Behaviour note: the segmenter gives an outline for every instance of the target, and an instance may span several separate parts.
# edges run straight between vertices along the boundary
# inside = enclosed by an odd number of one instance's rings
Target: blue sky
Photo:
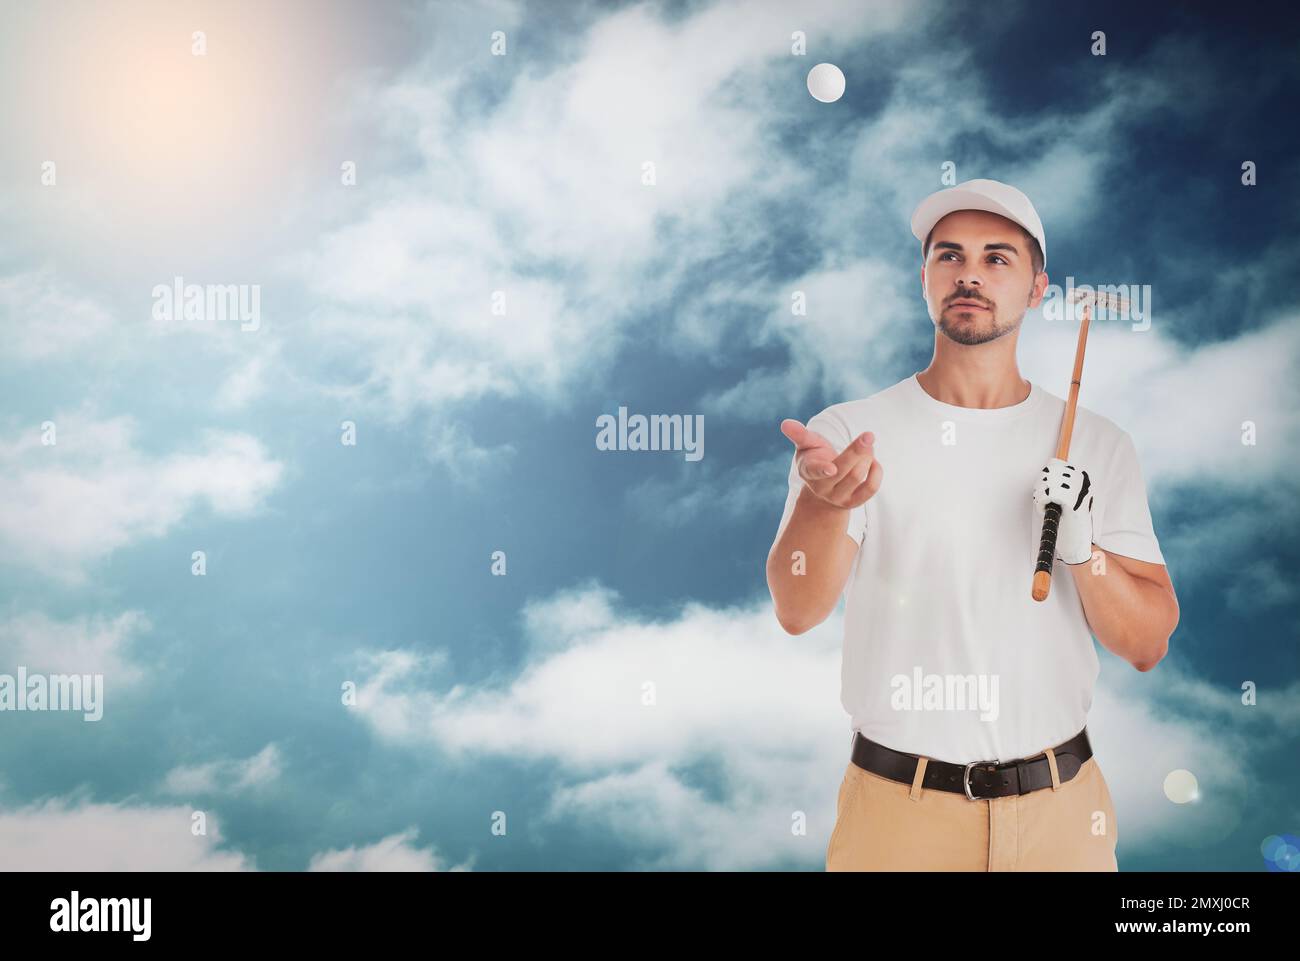
[[[907,218],[952,162],[960,180],[989,176],[1025,189],[1045,221],[1051,281],[1151,285],[1151,329],[1093,322],[1081,401],[1133,434],[1182,616],[1165,661],[1145,675],[1105,652],[1089,728],[1117,805],[1120,869],[1263,869],[1262,840],[1297,828],[1296,479],[1300,329],[1287,281],[1298,266],[1293,23],[1184,7],[899,4],[386,4],[255,3],[0,7],[0,316],[6,348],[0,355],[0,669],[104,674],[104,719],[55,712],[0,715],[0,849],[13,867],[236,869],[821,869],[847,750],[847,718],[839,703],[840,612],[806,635],[787,637],[773,618],[763,567],[783,506],[791,448],[776,425],[885,388],[928,364],[933,341]],[[704,457],[596,449],[596,417],[628,411],[704,416]],[[260,321],[156,319],[152,290],[179,275],[188,283],[259,285]],[[1063,396],[1076,330],[1029,312],[1020,337],[1021,373]],[[847,93],[833,105],[811,99],[804,77],[821,60],[843,68]],[[1198,776],[1200,801],[1175,806],[1160,785],[1178,767]],[[793,290],[807,292],[809,315],[790,316]],[[1106,31],[1107,55],[1091,56],[1093,30]],[[1242,185],[1242,162],[1256,163],[1258,185]]]

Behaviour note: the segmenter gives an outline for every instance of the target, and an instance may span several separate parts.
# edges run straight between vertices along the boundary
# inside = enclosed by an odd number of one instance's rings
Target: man
[[[1043,225],[1028,198],[1016,188],[992,180],[973,180],[932,194],[917,207],[910,226],[922,246],[921,286],[935,329],[933,358],[928,368],[866,398],[829,406],[805,425],[786,419],[780,428],[795,445],[787,503],[766,568],[778,620],[789,633],[801,634],[825,620],[847,589],[841,695],[854,739],[827,854],[827,870],[1117,870],[1115,808],[1084,728],[1099,664],[1091,637],[1144,672],[1163,658],[1180,612],[1153,529],[1134,441],[1115,422],[1077,405],[1068,463],[1054,457],[1066,401],[1020,376],[1015,349],[1024,312],[1040,304],[1048,282]],[[1050,594],[1038,603],[1030,594],[1046,503],[1062,504]]]

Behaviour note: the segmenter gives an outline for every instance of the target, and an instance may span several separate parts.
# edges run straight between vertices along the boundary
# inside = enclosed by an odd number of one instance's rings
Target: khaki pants
[[[1070,781],[1060,782],[1054,755],[1048,750],[1054,785],[1022,795],[972,801],[962,794],[920,787],[927,758],[920,759],[913,785],[900,783],[865,770],[850,762],[838,795],[836,821],[827,850],[827,871],[1118,871],[1115,851],[1118,837],[1112,798],[1094,754]]]

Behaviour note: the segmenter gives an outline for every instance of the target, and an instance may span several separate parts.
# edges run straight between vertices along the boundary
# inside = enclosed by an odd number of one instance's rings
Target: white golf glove
[[[1054,502],[1062,506],[1055,547],[1056,556],[1067,564],[1079,564],[1091,560],[1094,534],[1092,508],[1095,487],[1087,471],[1075,464],[1053,457],[1047,462],[1033,488],[1032,497],[1038,524],[1035,529],[1040,531],[1047,504]]]

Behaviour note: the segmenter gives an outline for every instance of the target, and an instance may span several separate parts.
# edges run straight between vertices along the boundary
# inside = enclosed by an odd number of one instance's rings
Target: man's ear
[[[1039,306],[1045,293],[1049,281],[1048,274],[1044,271],[1040,271],[1035,277],[1034,283],[1031,289],[1028,307],[1032,309]]]
[[[920,271],[922,294],[923,301],[926,301],[925,284],[925,267],[923,264]]]

